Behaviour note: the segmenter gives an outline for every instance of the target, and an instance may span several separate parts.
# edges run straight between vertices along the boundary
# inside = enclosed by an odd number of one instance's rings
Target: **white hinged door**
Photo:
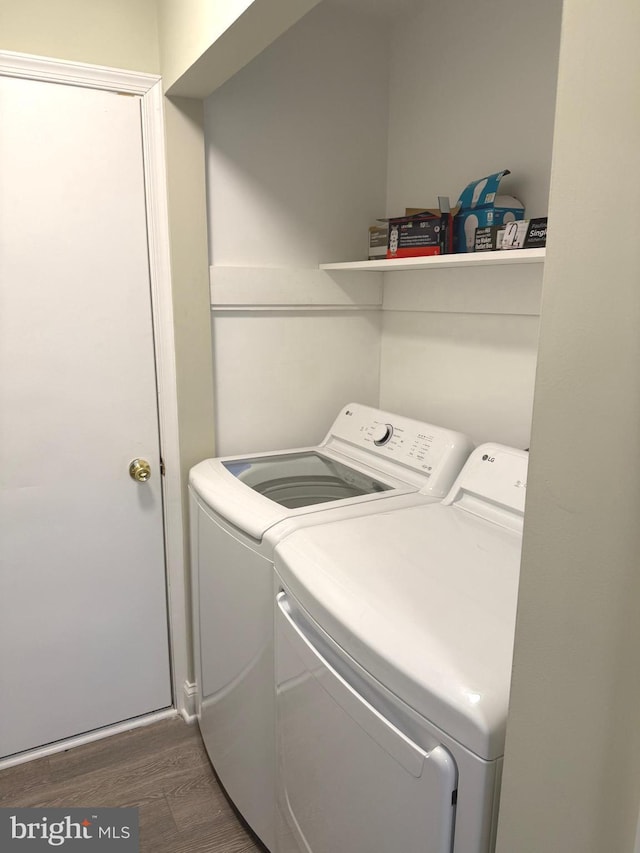
[[[0,757],[41,746],[171,705],[158,418],[150,293],[140,99],[107,91],[11,77],[0,78],[0,470]]]

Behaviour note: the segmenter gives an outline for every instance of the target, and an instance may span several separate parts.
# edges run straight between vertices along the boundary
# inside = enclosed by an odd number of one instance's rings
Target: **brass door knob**
[[[149,462],[146,460],[137,458],[131,461],[129,468],[129,474],[131,478],[138,482],[144,483],[150,479],[151,473],[151,468]]]

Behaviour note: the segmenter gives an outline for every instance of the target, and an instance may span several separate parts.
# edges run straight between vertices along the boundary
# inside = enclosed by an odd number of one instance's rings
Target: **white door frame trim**
[[[165,145],[162,86],[159,76],[79,63],[62,61],[0,50],[0,75],[99,89],[140,96],[141,104],[145,188],[148,224],[148,244],[157,382],[161,454],[164,462],[163,499],[172,689],[176,710],[187,719],[191,716],[191,709],[187,708],[183,686],[188,680],[188,645],[186,614],[185,570],[176,374],[165,160]]]

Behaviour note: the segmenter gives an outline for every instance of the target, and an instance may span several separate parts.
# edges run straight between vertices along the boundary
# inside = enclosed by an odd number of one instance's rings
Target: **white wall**
[[[449,5],[402,1],[366,17],[365,4],[326,0],[206,101],[210,259],[217,266],[313,267],[319,262],[365,258],[366,227],[378,216],[436,202],[438,194],[449,194],[453,202],[468,181],[509,166],[515,177],[503,187],[520,195],[535,216],[547,213],[561,0],[531,4],[523,0],[494,0],[486,5],[464,0]],[[460,429],[478,441],[494,440],[522,447],[529,446],[538,325],[531,311],[452,308],[443,303],[435,312],[406,300],[401,309],[392,294],[400,287],[393,275],[385,286],[380,355],[379,406]],[[244,419],[247,402],[220,396],[227,370],[237,374],[234,350],[216,347],[217,426]],[[496,305],[499,301],[485,275],[454,271],[456,286],[475,284]],[[531,268],[512,268],[509,286],[518,289],[531,286]],[[281,325],[279,344],[286,353],[297,334],[293,317]],[[295,371],[290,375],[312,407],[314,392]],[[323,370],[319,396],[334,380]],[[356,361],[346,371],[358,389]],[[224,430],[219,435],[220,449],[228,444]],[[429,289],[434,278],[426,273],[423,286]],[[365,360],[371,363],[379,357],[372,349]],[[539,299],[541,267],[536,272]]]
[[[207,150],[210,260],[217,267],[232,266],[309,269],[328,259],[362,257],[367,250],[367,226],[384,208],[387,119],[387,38],[381,21],[368,22],[351,11],[322,3],[205,102]],[[351,400],[378,405],[380,315],[355,310],[326,313],[269,310],[213,314],[217,452],[222,454],[317,443],[340,408]]]
[[[380,336],[380,313],[351,311],[223,313],[214,315],[214,362],[216,366],[216,426],[217,452],[221,455],[290,448],[320,443],[338,412],[347,402],[354,401],[376,406],[378,393],[378,352]]]
[[[640,195],[640,113],[636,107],[640,88],[640,4],[623,0],[606,3],[565,0],[550,211],[554,225],[547,251],[518,614],[497,853],[630,853],[634,849],[640,796],[640,682],[638,660],[640,645],[640,492],[637,473],[640,467],[640,208],[632,204],[615,221],[615,246],[605,245],[592,201],[610,194],[613,173],[618,175],[621,196],[632,200]]]
[[[365,256],[367,245],[367,227],[384,209],[387,119],[387,41],[384,27],[325,1],[208,99],[205,106],[208,165],[210,260],[215,265],[314,267],[320,262]]]
[[[561,0],[531,2],[458,0],[454,3],[429,4],[415,3],[398,16],[391,37],[389,153],[386,211],[391,215],[401,214],[406,206],[433,206],[439,195],[449,195],[453,204],[468,182],[508,167],[514,175],[505,178],[500,188],[523,199],[529,215],[544,216],[547,212],[561,7]],[[537,349],[537,318],[531,316],[449,313],[445,303],[437,314],[390,310],[384,312],[380,403],[384,407],[465,431],[477,442],[493,440],[520,447],[528,447]],[[474,271],[448,273],[452,288],[465,281],[492,299],[492,284]],[[511,288],[529,286],[531,268],[512,268]],[[424,288],[432,287],[433,275],[424,275]]]
[[[382,347],[381,404],[383,408],[404,413],[408,416],[453,428],[468,434],[476,444],[491,440],[522,448],[529,447],[529,439],[538,332],[538,318],[529,316],[454,314],[422,312],[385,312]]]
[[[391,39],[390,71],[389,158],[387,202],[389,215],[400,215],[406,206],[436,206],[438,195],[449,195],[453,204],[468,182],[507,168],[513,173],[502,180],[499,191],[514,194],[525,203],[528,216],[547,215],[562,0],[483,0],[457,0],[447,3],[426,3],[419,0],[397,18]]]

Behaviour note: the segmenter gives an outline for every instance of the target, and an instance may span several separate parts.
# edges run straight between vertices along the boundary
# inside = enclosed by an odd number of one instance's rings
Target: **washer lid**
[[[255,539],[260,540],[269,528],[285,519],[336,506],[345,506],[395,495],[417,492],[417,487],[392,476],[372,470],[361,464],[351,463],[329,449],[313,447],[290,451],[274,452],[260,456],[241,456],[205,460],[191,468],[189,482],[208,506],[236,527]]]
[[[510,682],[521,543],[521,533],[498,525],[456,507],[435,503],[296,531],[277,547],[275,563],[278,574],[293,596],[348,654],[406,703],[482,758],[493,759],[503,754]]]
[[[390,490],[391,486],[379,479],[365,474],[341,462],[322,455],[317,451],[309,450],[274,457],[269,455],[237,461],[221,460],[225,469],[251,489],[280,505],[291,509],[346,498],[356,497]]]

